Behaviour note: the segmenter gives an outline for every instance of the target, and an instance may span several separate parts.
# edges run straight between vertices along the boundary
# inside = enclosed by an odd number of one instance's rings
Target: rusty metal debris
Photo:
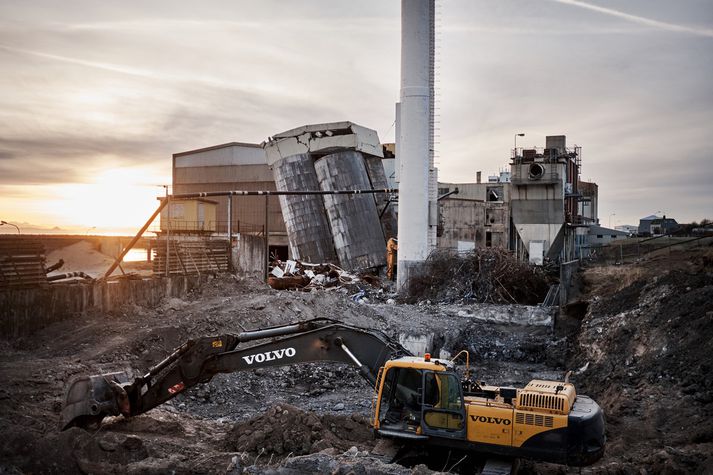
[[[464,253],[446,250],[435,250],[428,258],[422,272],[409,280],[408,289],[410,300],[429,300],[441,302],[471,302],[504,304],[513,303],[534,305],[542,301],[549,289],[548,279],[544,272],[516,259],[509,251],[497,248],[482,248]]]
[[[71,272],[50,276],[47,277],[47,281],[50,282],[59,281],[67,279],[78,278],[84,279],[86,281],[94,281],[93,277],[83,272],[75,271],[76,272]]]
[[[307,291],[314,289],[331,289],[340,288],[346,285],[364,283],[376,288],[381,288],[381,282],[379,278],[370,274],[356,274],[348,272],[338,266],[329,263],[315,264],[293,260],[281,261],[277,260],[272,262],[268,279],[268,283],[272,288],[280,290],[293,289],[299,289]]]

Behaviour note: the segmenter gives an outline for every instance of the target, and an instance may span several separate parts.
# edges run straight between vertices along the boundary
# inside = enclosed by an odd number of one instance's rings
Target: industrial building
[[[630,235],[628,232],[604,227],[597,225],[593,225],[588,228],[588,243],[590,249],[607,245],[618,240],[627,239]]]
[[[235,142],[173,154],[173,194],[238,190],[249,191],[315,191],[389,188],[382,158],[387,155],[392,178],[394,167],[393,144],[390,150],[381,145],[376,131],[348,122],[308,125],[273,135],[266,143],[258,144]],[[307,195],[293,196],[213,196],[210,224],[202,224],[226,239],[229,232],[233,242],[245,242],[244,236],[268,236],[269,255],[283,259],[292,258],[312,262],[340,263],[347,268],[368,268],[384,266],[386,240],[396,234],[396,214],[393,197],[383,193],[374,195],[334,196]],[[198,210],[203,208],[202,202],[193,200],[170,203],[168,214],[172,217],[163,219],[162,231],[196,228]]]
[[[265,150],[258,144],[233,142],[174,154],[172,169],[173,184],[172,189],[174,194],[217,191],[240,190],[253,191],[276,190],[272,171],[267,163]],[[218,233],[227,236],[229,221],[232,227],[231,234],[264,235],[266,228],[269,240],[269,252],[286,259],[288,255],[288,244],[287,233],[279,201],[276,196],[254,196],[234,197],[223,196],[213,198],[216,204],[214,229]]]
[[[598,185],[594,183],[580,181],[581,147],[567,147],[565,135],[546,136],[545,147],[516,148],[512,150],[510,167],[482,180],[482,172],[476,172],[474,183],[437,183],[437,247],[464,251],[485,246],[513,250],[519,258],[539,265],[547,260],[564,261],[587,256],[590,249],[628,234],[598,227]],[[274,135],[261,145],[236,142],[173,154],[174,193],[238,190],[280,190],[387,189],[397,176],[400,166],[393,144],[381,145],[375,131],[350,122],[306,125]],[[230,225],[232,236],[247,235],[262,236],[267,229],[270,253],[284,259],[288,257],[307,261],[340,263],[349,268],[383,267],[384,242],[397,234],[396,214],[398,197],[381,194],[369,196],[275,196],[215,197],[212,222],[200,225],[226,237]],[[193,227],[188,221],[199,221],[197,203],[186,216],[183,224],[175,212],[170,210],[172,228]]]
[[[439,247],[466,250],[476,247],[500,247],[514,250],[519,258],[540,264],[546,259],[564,261],[587,255],[590,244],[590,226],[598,223],[598,185],[594,183],[580,181],[581,159],[581,147],[567,147],[565,135],[546,137],[545,148],[517,148],[512,150],[510,169],[488,177],[487,183],[481,181],[481,172],[477,172],[475,183],[439,183],[439,195],[444,196],[457,188],[458,193],[439,200]]]

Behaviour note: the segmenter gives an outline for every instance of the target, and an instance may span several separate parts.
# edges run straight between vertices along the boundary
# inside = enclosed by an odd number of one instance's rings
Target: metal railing
[[[208,232],[227,233],[228,229],[228,221],[201,221],[179,220],[172,219],[172,221],[161,223],[160,231],[181,232]],[[232,233],[237,234],[241,233],[245,234],[264,235],[264,225],[260,225],[251,223],[243,222],[239,220],[232,222]]]

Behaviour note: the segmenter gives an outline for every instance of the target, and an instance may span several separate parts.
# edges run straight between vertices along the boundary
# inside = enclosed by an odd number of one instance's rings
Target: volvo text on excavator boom
[[[75,378],[68,385],[61,417],[61,429],[73,426],[88,427],[99,423],[107,416],[137,416],[159,405],[196,384],[208,382],[215,374],[317,361],[331,361],[353,364],[375,390],[371,422],[376,436],[401,440],[407,443],[544,461],[575,466],[590,465],[602,457],[605,444],[603,412],[596,402],[586,396],[576,394],[574,386],[568,382],[533,380],[523,388],[489,386],[470,379],[468,367],[462,375],[451,360],[415,356],[383,332],[349,325],[330,319],[316,319],[228,335],[189,340],[144,375],[129,381],[128,374],[121,372]]]

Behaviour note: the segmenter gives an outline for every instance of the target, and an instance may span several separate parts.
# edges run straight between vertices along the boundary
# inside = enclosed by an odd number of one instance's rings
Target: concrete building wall
[[[614,241],[627,239],[629,234],[625,232],[594,225],[589,227],[588,233],[589,245],[591,247],[597,247],[607,245]]]
[[[454,197],[478,200],[483,201],[493,201],[506,202],[510,201],[510,184],[505,182],[484,182],[480,183],[438,183],[439,195],[444,194],[458,188],[459,192]]]
[[[245,234],[236,234],[235,244],[232,250],[231,258],[233,267],[237,273],[248,276],[260,277],[264,274],[266,259],[265,253],[264,238],[261,236],[257,236]]]
[[[509,241],[509,207],[507,203],[492,203],[457,197],[449,197],[439,201],[439,210],[442,230],[438,239],[438,247],[459,250],[465,250],[484,247],[492,247],[507,248]]]

